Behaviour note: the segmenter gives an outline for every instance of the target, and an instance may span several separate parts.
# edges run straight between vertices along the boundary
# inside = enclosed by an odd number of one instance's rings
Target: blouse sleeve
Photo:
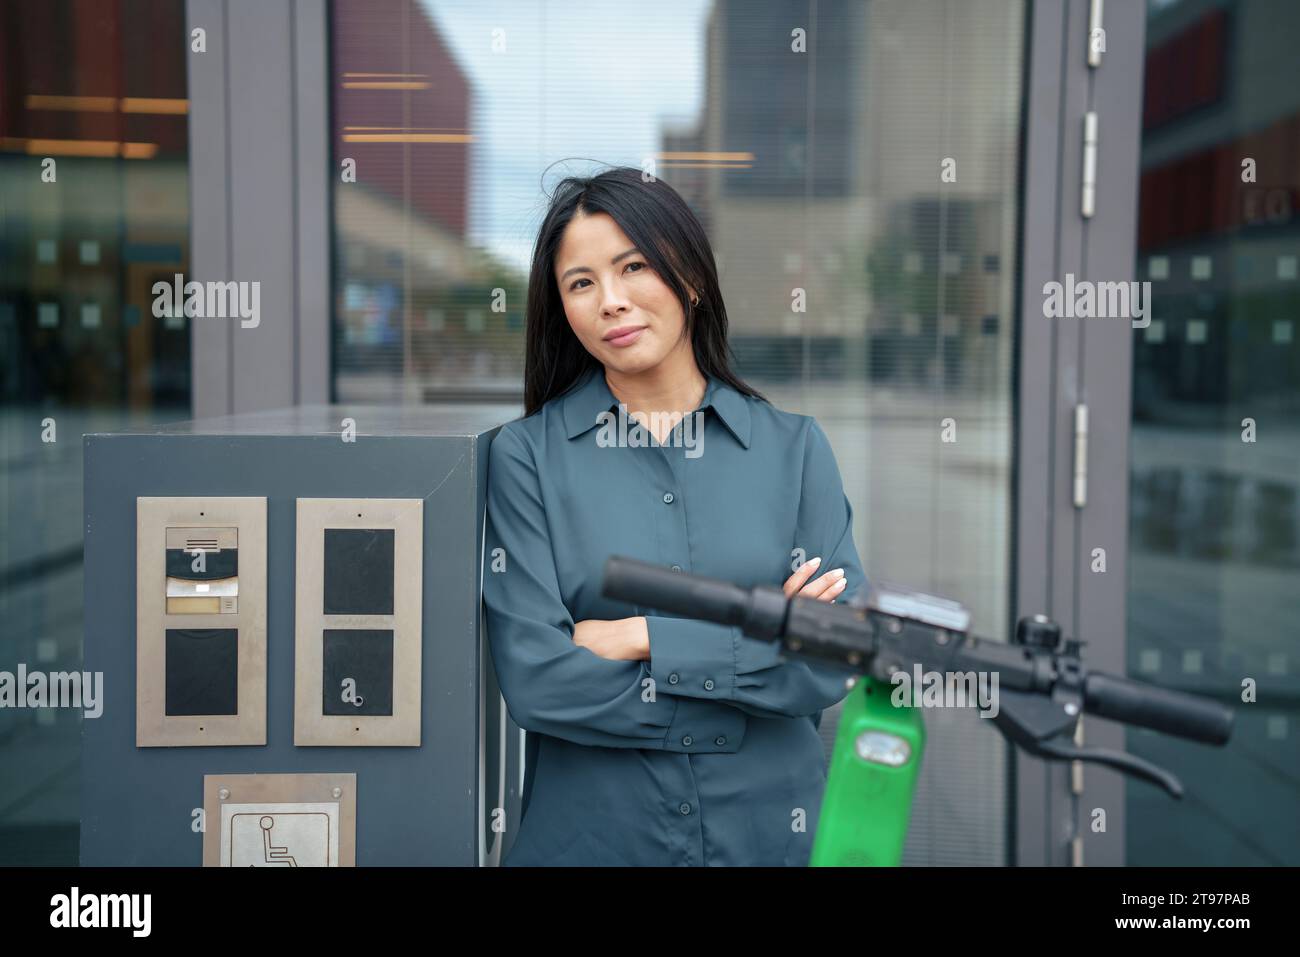
[[[651,749],[694,753],[738,751],[748,722],[744,714],[720,703],[661,694],[650,681],[647,662],[605,659],[571,641],[576,624],[561,597],[540,484],[534,460],[526,441],[506,426],[494,437],[489,454],[483,593],[488,640],[499,683],[510,714],[520,727],[583,745]]]
[[[784,656],[778,644],[744,637],[739,628],[674,617],[647,616],[651,655],[650,673],[660,688],[673,695],[726,702],[746,713],[762,717],[814,716],[844,698],[848,692],[846,680],[854,673],[851,669],[817,661]],[[809,419],[794,546],[802,549],[809,558],[822,556],[818,574],[843,567],[848,584],[835,602],[847,604],[864,592],[867,582],[852,536],[852,512],[829,441],[815,420]]]

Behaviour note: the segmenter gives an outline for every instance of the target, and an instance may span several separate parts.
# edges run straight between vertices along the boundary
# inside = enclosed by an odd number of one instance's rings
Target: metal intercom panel
[[[266,744],[266,499],[254,497],[140,497],[136,499],[136,747],[262,745]]]
[[[356,860],[356,775],[352,773],[301,774],[229,774],[203,776],[204,814],[203,867],[353,867]]]
[[[301,499],[297,500],[296,576],[295,714],[294,741],[298,746],[419,746],[420,740],[423,512],[422,499]]]
[[[216,803],[201,813],[203,775],[353,772],[362,791],[356,805],[357,866],[470,866],[497,863],[511,844],[521,807],[523,736],[502,703],[484,636],[481,603],[488,458],[492,438],[507,410],[466,406],[306,406],[85,436],[85,562],[84,671],[104,674],[101,716],[81,723],[80,861],[85,866],[198,866],[209,834],[222,826]],[[156,619],[163,622],[169,598],[176,621],[201,635],[172,635],[177,657],[205,673],[228,674],[232,657],[240,676],[235,686],[241,724],[247,695],[244,620],[252,602],[265,602],[265,692],[252,697],[266,712],[253,748],[136,747],[137,687],[157,689],[157,727],[166,704],[165,628],[155,638],[158,674],[137,682],[137,607],[156,599]],[[297,499],[418,500],[412,523],[381,520],[362,502],[363,519],[321,522],[308,556],[298,559]],[[385,741],[380,729],[409,723],[412,746],[334,748],[297,746],[294,728],[312,730],[294,711],[298,685],[314,677],[314,714],[346,728],[347,743]],[[137,532],[137,499],[150,496],[213,500],[215,496],[265,498],[265,537],[256,541],[240,514],[217,514],[203,506],[147,519],[158,531]],[[274,867],[319,859],[319,844],[298,856],[304,836],[292,834],[273,811],[265,847]],[[300,672],[296,630],[312,607],[317,663]],[[317,597],[298,614],[297,574],[314,560]],[[155,536],[156,568],[140,572],[132,555],[137,537]],[[195,714],[167,719],[203,728],[204,741],[176,738],[163,744],[213,743],[211,719]],[[393,680],[372,695],[366,675],[387,674],[385,649],[392,640]],[[331,710],[368,714],[325,714],[326,630],[331,633]],[[177,696],[173,710],[215,710],[191,684],[186,705]],[[262,816],[233,820],[243,838],[261,838]],[[406,557],[408,527],[419,530],[419,572]],[[361,705],[342,701],[342,679],[355,678]],[[270,803],[330,803],[327,791]],[[420,619],[403,611],[410,594],[419,594]],[[172,575],[167,565],[167,525],[185,530],[172,536]],[[217,682],[202,694],[229,697],[229,685]],[[152,581],[150,597],[137,603],[137,582]],[[418,657],[405,635],[419,633]],[[350,420],[358,424],[355,436],[340,429]],[[232,786],[236,801],[253,801]],[[313,730],[327,745],[326,726]],[[174,697],[187,683],[173,680]]]

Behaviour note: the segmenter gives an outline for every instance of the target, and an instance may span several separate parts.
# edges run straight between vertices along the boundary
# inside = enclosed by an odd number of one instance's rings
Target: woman
[[[786,594],[844,601],[866,583],[851,536],[852,514],[827,437],[812,418],[779,411],[730,371],[725,310],[707,237],[686,203],[662,180],[644,181],[636,169],[620,168],[560,183],[536,241],[528,293],[524,418],[503,426],[492,443],[489,460],[484,596],[491,653],[508,710],[527,734],[523,816],[506,865],[805,865],[809,857],[827,771],[818,727],[821,711],[845,696],[847,671],[782,657],[776,645],[743,637],[737,629],[670,616],[607,599],[600,594],[603,564],[616,554],[744,585],[783,585]]]

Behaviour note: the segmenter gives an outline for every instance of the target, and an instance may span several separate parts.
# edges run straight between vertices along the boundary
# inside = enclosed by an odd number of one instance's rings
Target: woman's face
[[[584,347],[607,368],[626,374],[635,374],[657,366],[678,349],[691,355],[689,339],[684,337],[685,317],[677,298],[610,215],[603,213],[587,215],[580,212],[571,221],[564,232],[555,260],[555,277],[569,324]]]

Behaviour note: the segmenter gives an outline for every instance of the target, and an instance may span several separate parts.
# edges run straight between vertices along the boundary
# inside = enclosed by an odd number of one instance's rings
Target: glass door
[[[832,441],[855,516],[855,538],[868,574],[953,598],[970,606],[980,633],[1004,640],[1010,627],[1016,286],[1026,5],[1022,0],[928,0],[924,2],[682,0],[613,17],[610,4],[335,0],[332,5],[333,147],[336,168],[352,159],[357,181],[334,181],[334,393],[340,401],[519,401],[522,395],[523,311],[529,255],[549,189],[560,176],[622,163],[655,173],[683,194],[707,228],[719,265],[739,374],[784,409],[815,416]],[[972,712],[928,713],[930,736],[905,859],[912,864],[1002,864],[1007,861],[1008,763],[1003,740]],[[820,728],[829,747],[837,716],[829,711]]]
[[[1128,787],[1126,861],[1131,865],[1300,865],[1300,438],[1300,164],[1300,90],[1295,81],[1295,51],[1300,45],[1300,6],[1285,2],[1200,2],[1148,4],[1136,276],[1151,282],[1154,304],[1150,326],[1134,336],[1127,666],[1130,676],[1180,690],[1220,696],[1237,709],[1237,725],[1228,749],[1210,749],[1145,732],[1129,732],[1127,750],[1180,771],[1189,793],[1183,802],[1170,802],[1150,788]]]

